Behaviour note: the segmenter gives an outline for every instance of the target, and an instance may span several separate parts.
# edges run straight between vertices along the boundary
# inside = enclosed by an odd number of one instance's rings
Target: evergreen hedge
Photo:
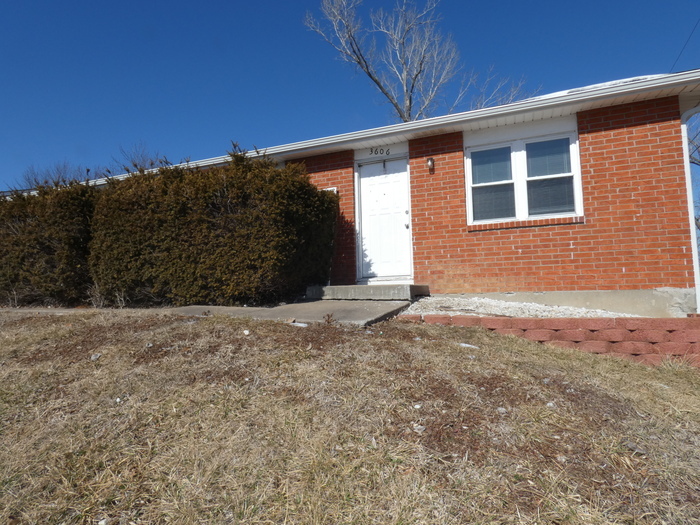
[[[89,247],[95,190],[88,186],[76,183],[58,183],[52,186],[41,186],[31,193],[17,191],[6,197],[0,197],[0,303],[15,305],[39,304],[48,305],[77,305],[86,300],[91,282],[88,264]]]
[[[295,165],[279,168],[268,158],[250,158],[242,153],[233,153],[229,165],[204,170],[166,167],[153,174],[143,174],[113,183],[99,194],[95,209],[90,260],[90,268],[96,287],[108,302],[120,304],[205,304],[220,305],[269,303],[301,293],[306,285],[325,283],[329,276],[333,231],[338,203],[336,194],[319,190],[311,184],[302,167]]]
[[[136,174],[123,180],[113,180],[103,190],[75,182],[40,187],[31,193],[17,192],[0,199],[0,304],[21,305],[73,305],[89,302],[100,305],[209,304],[213,305],[262,304],[293,297],[310,284],[322,284],[328,281],[338,200],[335,194],[315,188],[299,164],[278,168],[270,158],[249,158],[242,152],[233,152],[230,164],[205,170],[165,166],[153,172]]]

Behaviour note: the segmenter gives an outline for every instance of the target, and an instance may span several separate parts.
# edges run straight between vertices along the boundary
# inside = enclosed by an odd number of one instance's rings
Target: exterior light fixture
[[[431,157],[429,158],[427,158],[427,164],[428,168],[432,170],[434,167],[435,163],[433,158]]]

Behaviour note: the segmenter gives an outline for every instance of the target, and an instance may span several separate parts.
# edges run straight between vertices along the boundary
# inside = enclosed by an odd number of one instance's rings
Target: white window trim
[[[583,216],[583,203],[580,160],[578,137],[576,132],[569,132],[539,136],[525,137],[512,140],[478,145],[465,148],[465,182],[467,190],[467,199],[468,225],[507,223],[506,222],[539,220],[563,217],[574,217]],[[526,144],[554,140],[568,137],[570,144],[570,150],[571,174],[573,178],[574,198],[574,211],[552,214],[545,214],[529,215],[527,185],[528,180],[541,180],[564,177],[564,174],[549,175],[527,179],[527,173]],[[515,209],[515,217],[479,220],[474,220],[473,192],[471,158],[471,153],[500,148],[509,147],[511,151],[511,159],[512,181],[514,185]],[[477,185],[477,187],[485,186],[489,184],[498,185],[506,181]]]

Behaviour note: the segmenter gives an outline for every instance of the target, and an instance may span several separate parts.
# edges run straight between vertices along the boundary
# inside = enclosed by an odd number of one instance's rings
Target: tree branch
[[[436,10],[440,0],[428,0],[420,9],[413,0],[398,0],[394,10],[370,12],[368,25],[359,18],[357,12],[363,0],[321,0],[321,23],[308,13],[305,22],[308,28],[317,33],[338,52],[340,58],[359,68],[386,98],[400,119],[404,122],[429,117],[436,108],[444,106],[450,113],[463,103],[469,91],[478,86],[475,74],[463,75],[460,86],[451,103],[446,103],[445,94],[452,83],[463,72],[457,47],[449,36],[444,36],[438,29],[439,17]],[[485,81],[478,89],[471,107],[483,107],[489,105],[507,103],[523,96],[523,81],[512,83],[507,79],[497,79],[490,69]],[[377,41],[381,42],[381,52],[377,51]]]

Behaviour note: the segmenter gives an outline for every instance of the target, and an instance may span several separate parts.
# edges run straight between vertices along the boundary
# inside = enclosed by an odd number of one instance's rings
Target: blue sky
[[[306,11],[317,11],[319,0],[191,1],[122,0],[118,2],[33,0],[7,1],[0,2],[0,144],[0,191],[18,183],[29,166],[42,170],[63,162],[89,167],[109,165],[119,152],[140,145],[175,162],[225,155],[234,140],[250,150],[396,123],[389,108],[360,73],[336,59],[333,49],[302,25]],[[439,9],[443,17],[442,29],[455,37],[466,68],[484,72],[492,65],[500,75],[527,79],[527,86],[541,94],[634,76],[669,72],[700,16],[698,0],[588,0],[584,2],[534,1],[475,2],[464,0],[443,0]],[[700,26],[672,71],[700,68]],[[365,0],[368,7],[391,7],[394,2]]]

